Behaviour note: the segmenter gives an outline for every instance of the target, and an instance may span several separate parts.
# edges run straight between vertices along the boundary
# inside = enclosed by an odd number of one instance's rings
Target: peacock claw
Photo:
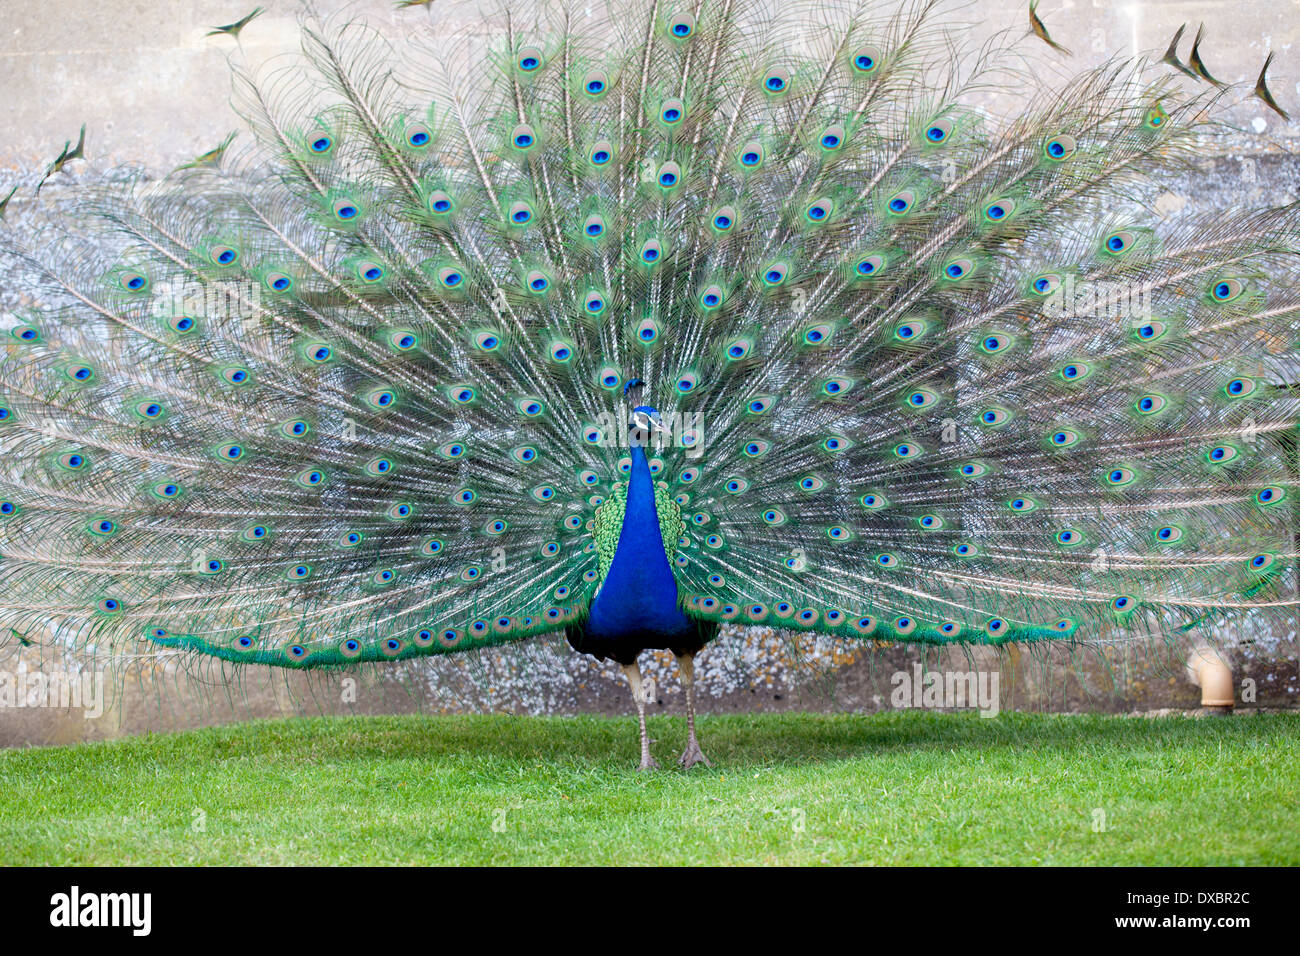
[[[638,772],[650,771],[660,769],[659,764],[652,757],[644,756],[638,768]]]
[[[711,768],[712,763],[702,752],[697,741],[691,739],[688,743],[686,749],[677,762],[684,768],[688,770],[700,762],[705,766]]]

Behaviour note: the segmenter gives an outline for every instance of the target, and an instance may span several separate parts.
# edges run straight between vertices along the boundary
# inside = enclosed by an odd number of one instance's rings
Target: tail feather
[[[1294,607],[1294,394],[1271,386],[1290,374],[1298,313],[1295,208],[1156,223],[1148,212],[1156,178],[1200,156],[1217,90],[1187,96],[1138,65],[1110,62],[998,122],[975,108],[981,92],[1011,76],[1011,52],[996,43],[965,59],[946,7],[922,1],[888,16],[799,5],[774,13],[740,0],[718,0],[682,13],[652,1],[604,20],[560,6],[538,31],[507,10],[500,38],[424,36],[399,51],[357,22],[307,23],[301,63],[269,74],[235,73],[236,99],[259,144],[170,177],[97,192],[24,261],[43,289],[38,314],[16,325],[0,364],[5,416],[0,426],[0,578],[9,590],[0,623],[24,633],[47,621],[61,643],[95,647],[178,646],[237,661],[316,666],[447,651],[524,638],[580,620],[601,577],[599,508],[627,474],[622,386],[642,378],[674,429],[651,463],[686,526],[672,553],[689,614],[859,636],[949,643],[1071,638],[1141,621],[1176,630],[1225,609],[1268,616]]]

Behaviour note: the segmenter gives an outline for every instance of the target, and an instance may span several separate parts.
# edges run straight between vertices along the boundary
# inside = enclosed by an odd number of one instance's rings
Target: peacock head
[[[656,432],[670,434],[672,430],[663,424],[661,416],[658,410],[651,406],[642,404],[634,407],[630,415],[628,424],[629,430],[629,440],[631,445],[644,447],[649,444],[652,436]]]

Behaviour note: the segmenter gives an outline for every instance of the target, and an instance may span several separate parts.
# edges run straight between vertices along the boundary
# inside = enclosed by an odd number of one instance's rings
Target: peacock
[[[637,710],[641,769],[653,768],[638,655],[671,649],[686,692],[688,739],[681,765],[707,764],[695,731],[694,659],[728,621],[886,644],[1071,646],[1121,635],[1200,635],[1226,623],[1265,627],[1296,612],[1297,388],[1293,383],[1300,319],[1297,207],[1166,215],[1154,201],[1172,176],[1195,176],[1232,89],[1178,61],[1109,61],[1055,88],[1030,74],[1017,52],[1030,43],[1065,67],[1067,55],[1031,4],[1031,30],[968,50],[950,5],[924,0],[891,5],[724,0],[510,3],[461,35],[422,13],[397,13],[401,45],[356,19],[303,20],[301,60],[272,72],[233,66],[234,97],[248,129],[160,180],[125,171],[104,184],[42,194],[36,240],[7,239],[31,302],[7,315],[0,370],[0,626],[58,653],[203,655],[230,664],[331,669],[466,651],[562,632],[575,650],[621,664]],[[999,115],[982,95],[1015,89],[1015,115]],[[253,35],[253,16],[215,32]],[[1282,115],[1261,72],[1255,94]]]

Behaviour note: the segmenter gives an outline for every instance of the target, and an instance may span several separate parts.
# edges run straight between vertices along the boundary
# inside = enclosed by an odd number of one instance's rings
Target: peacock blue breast
[[[676,581],[663,544],[652,479],[643,448],[633,446],[625,512],[616,549],[608,571],[594,599],[580,637],[580,650],[621,659],[623,650],[671,647],[692,647],[702,644],[698,624],[686,616],[680,608]]]

